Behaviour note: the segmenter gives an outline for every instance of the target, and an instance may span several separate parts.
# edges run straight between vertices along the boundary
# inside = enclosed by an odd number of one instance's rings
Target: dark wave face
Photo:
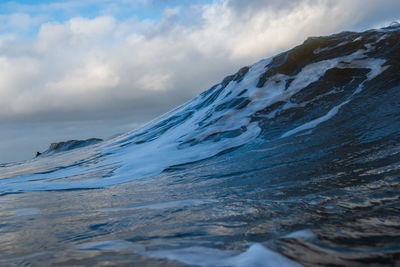
[[[396,266],[400,263],[400,27],[395,26],[358,33],[346,32],[326,37],[309,38],[301,46],[242,69],[192,100],[141,128],[113,139],[90,146],[40,157],[25,162],[0,165],[0,265],[8,266],[21,265],[111,265],[120,266],[129,265],[179,266],[183,265],[224,266]]]
[[[66,151],[68,151],[79,148],[92,145],[99,143],[104,140],[96,138],[89,138],[91,139],[83,140],[72,140],[55,143],[52,143],[49,148],[45,151],[41,153],[39,152],[37,156],[52,155],[50,154],[58,153]]]

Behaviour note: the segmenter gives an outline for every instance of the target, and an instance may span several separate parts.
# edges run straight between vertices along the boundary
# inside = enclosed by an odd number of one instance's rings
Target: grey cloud
[[[279,14],[285,15],[285,13],[301,8],[305,5],[314,6],[322,5],[333,12],[336,10],[340,9],[342,13],[338,13],[337,20],[342,20],[342,17],[353,16],[353,21],[347,21],[349,30],[359,30],[374,26],[382,26],[393,21],[397,21],[400,17],[399,13],[400,9],[400,1],[392,0],[384,0],[380,1],[372,0],[354,0],[350,1],[340,0],[251,0],[247,1],[237,0],[228,0],[227,4],[235,13],[239,17],[247,16],[248,17],[261,12],[272,11]],[[329,24],[332,22],[326,21],[322,21],[320,22]]]
[[[236,0],[227,0],[227,5],[238,14],[240,15],[244,13],[250,15],[255,12],[262,12],[266,10],[273,10],[277,12],[281,10],[290,10],[297,7],[301,3],[307,2],[304,0],[252,0],[248,1]],[[310,3],[310,0],[306,1]]]

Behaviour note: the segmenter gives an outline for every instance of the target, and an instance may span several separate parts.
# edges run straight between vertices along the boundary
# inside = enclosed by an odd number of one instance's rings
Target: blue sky
[[[121,0],[109,1],[110,0],[84,1],[73,0],[67,1],[20,1],[0,1],[0,15],[6,15],[14,13],[26,14],[34,17],[38,17],[42,18],[41,22],[48,21],[56,21],[61,22],[73,17],[80,16],[89,18],[93,18],[99,16],[109,15],[114,17],[120,21],[130,18],[134,16],[140,19],[146,19],[157,20],[161,18],[163,11],[167,8],[174,8],[179,7],[183,12],[188,8],[195,5],[207,4],[212,3],[212,0],[190,0],[167,0],[161,1],[153,0],[139,0],[125,1]],[[38,24],[32,26],[38,26]]]
[[[381,27],[399,19],[400,1],[396,0],[230,0],[115,0],[90,0],[86,1],[70,0],[66,1],[0,1],[0,162],[28,159],[38,151],[45,150],[50,143],[64,140],[97,137],[103,138],[130,130],[192,98],[240,68],[288,49],[302,42],[309,36],[326,35],[346,30],[360,30]]]
[[[114,1],[101,0],[93,1],[80,1],[76,0],[66,1],[22,1],[0,1],[0,15],[3,15],[3,24],[6,16],[13,15],[28,16],[32,18],[31,23],[26,27],[2,27],[0,30],[3,33],[17,33],[24,37],[34,37],[37,33],[42,23],[49,22],[62,22],[74,17],[94,18],[100,16],[112,16],[119,22],[135,17],[141,20],[151,20],[156,21],[161,18],[165,9],[170,8],[179,8],[182,13],[185,13],[186,9],[194,5],[209,3],[213,1],[178,0],[150,1],[152,0]]]

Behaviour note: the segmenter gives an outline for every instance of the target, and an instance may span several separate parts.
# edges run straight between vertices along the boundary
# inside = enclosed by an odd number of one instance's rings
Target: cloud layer
[[[180,104],[206,89],[240,67],[277,53],[301,42],[310,35],[321,35],[349,29],[357,30],[383,25],[397,19],[400,4],[399,0],[334,0],[287,0],[283,1],[267,0],[242,1],[238,0],[224,0],[205,3],[170,1],[174,5],[164,6],[160,18],[144,18],[137,15],[121,18],[115,15],[117,6],[109,1],[102,1],[106,8],[92,17],[74,15],[61,21],[50,19],[46,11],[61,8],[54,4],[41,5],[42,13],[30,13],[27,7],[21,6],[14,12],[0,15],[0,103],[0,122],[11,124],[39,121],[51,123],[55,121],[66,121],[103,120],[103,124],[121,117],[130,119],[133,124],[143,122]],[[157,6],[159,1],[121,1],[121,5],[127,3]],[[57,4],[63,8],[72,8],[79,3],[71,1]]]

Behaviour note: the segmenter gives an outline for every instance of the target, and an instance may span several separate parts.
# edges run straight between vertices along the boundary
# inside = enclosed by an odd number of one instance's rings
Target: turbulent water
[[[400,26],[395,26],[358,33],[346,32],[326,37],[309,38],[301,46],[242,69],[192,100],[141,128],[113,139],[90,146],[40,157],[25,162],[0,165],[0,266],[88,265],[127,266],[135,265],[170,266],[192,265],[209,266],[400,266]]]

